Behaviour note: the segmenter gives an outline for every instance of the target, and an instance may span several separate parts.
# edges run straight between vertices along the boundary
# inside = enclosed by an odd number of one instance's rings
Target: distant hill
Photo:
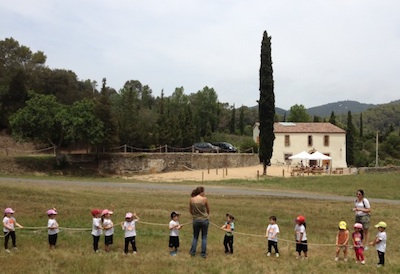
[[[390,103],[382,104],[368,104],[362,103],[355,101],[345,100],[347,101],[339,101],[334,103],[330,103],[323,105],[314,107],[307,109],[307,111],[311,117],[315,116],[324,117],[330,117],[332,110],[336,116],[347,115],[349,109],[353,115],[358,114],[367,110],[370,110],[378,108],[382,106],[389,105],[395,105],[400,104],[400,100],[391,101]],[[276,114],[281,115],[279,116],[289,115],[290,111],[291,110],[287,110],[277,107],[275,109]],[[254,106],[250,108],[258,111],[258,106]]]
[[[328,117],[330,116],[332,111],[336,114],[334,115],[347,114],[349,110],[353,114],[355,114],[360,113],[368,109],[374,108],[380,105],[368,104],[366,104],[355,101],[351,101],[348,100],[344,101],[340,101],[333,103],[331,103],[307,109],[308,113],[312,116]]]

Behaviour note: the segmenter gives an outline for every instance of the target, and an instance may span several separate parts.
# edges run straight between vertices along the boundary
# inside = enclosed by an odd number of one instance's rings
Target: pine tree
[[[331,115],[329,121],[331,124],[336,125],[336,117],[333,111],[332,110]]]
[[[269,37],[266,31],[264,31],[261,49],[261,62],[259,75],[260,81],[259,117],[260,123],[260,130],[259,139],[260,143],[259,154],[259,158],[263,165],[263,175],[266,175],[267,166],[270,165],[273,151],[273,146],[275,137],[274,132],[275,103],[273,74],[271,52],[271,37]]]

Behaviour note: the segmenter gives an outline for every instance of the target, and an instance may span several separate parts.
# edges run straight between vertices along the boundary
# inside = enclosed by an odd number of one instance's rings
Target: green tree
[[[43,52],[39,51],[33,53],[30,48],[19,44],[20,43],[12,38],[7,38],[4,40],[0,40],[0,122],[0,128],[7,128],[8,126],[9,117],[24,105],[27,98],[27,92],[29,89],[29,82],[30,76],[35,69],[44,65],[46,57]]]
[[[384,152],[391,157],[398,159],[400,159],[400,138],[399,134],[395,132],[390,132],[385,141],[382,144],[380,149],[382,153],[383,152]]]
[[[333,111],[332,110],[329,121],[331,124],[336,125],[336,117]]]
[[[286,119],[290,122],[310,122],[311,119],[309,113],[308,115],[306,108],[305,109],[304,105],[300,105],[296,104],[290,108],[290,112],[288,118]]]
[[[10,124],[13,136],[18,139],[25,140],[30,140],[37,141],[54,146],[58,155],[58,149],[63,143],[66,133],[66,129],[65,125],[69,115],[65,105],[58,103],[55,96],[51,95],[42,95],[30,93],[30,99],[26,102],[26,106],[18,111],[10,117]]]
[[[235,105],[233,105],[232,110],[231,118],[229,128],[230,134],[235,134],[236,126],[236,119],[235,114],[236,116],[236,110]]]
[[[86,99],[79,101],[75,102],[72,106],[68,107],[68,119],[65,120],[63,124],[66,130],[65,139],[72,143],[82,143],[86,145],[98,145],[104,141],[104,126],[100,119],[96,117],[95,109],[95,105],[94,101]]]
[[[270,38],[265,30],[264,30],[261,48],[261,62],[259,75],[260,83],[259,91],[260,89],[259,110],[260,132],[259,137],[260,141],[259,158],[263,165],[263,174],[266,175],[267,171],[267,167],[270,163],[273,151],[273,146],[275,137],[274,132],[275,103],[273,74],[271,52],[271,36]]]
[[[244,135],[245,126],[244,119],[244,106],[242,105],[240,109],[239,120],[239,126],[238,124],[240,135]]]
[[[107,87],[107,83],[106,78],[103,78],[102,83],[102,87],[99,95],[96,99],[96,115],[104,125],[104,142],[101,144],[107,147],[115,143],[119,142],[117,129],[116,120],[112,112],[112,108],[111,97],[117,95],[115,91]]]
[[[351,111],[348,111],[347,123],[346,140],[346,160],[348,165],[350,166],[354,165],[355,154],[354,150],[355,146],[355,142],[356,130],[354,125],[352,121],[352,118]]]

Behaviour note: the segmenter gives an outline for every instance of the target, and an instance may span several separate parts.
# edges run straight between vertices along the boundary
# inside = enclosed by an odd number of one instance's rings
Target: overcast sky
[[[0,0],[0,40],[12,37],[33,51],[43,51],[47,56],[47,67],[73,70],[81,80],[92,79],[101,84],[102,78],[107,77],[107,85],[119,91],[127,80],[138,80],[152,89],[154,96],[160,96],[162,88],[166,96],[170,96],[176,87],[184,87],[185,94],[194,93],[206,86],[215,88],[219,101],[237,106],[255,106],[259,96],[259,76],[261,41],[265,29],[272,38],[272,56],[274,73],[276,106],[287,109],[296,104],[303,104],[306,108],[344,100],[353,100],[365,103],[380,104],[400,99],[400,0],[377,0],[236,0],[140,0]]]

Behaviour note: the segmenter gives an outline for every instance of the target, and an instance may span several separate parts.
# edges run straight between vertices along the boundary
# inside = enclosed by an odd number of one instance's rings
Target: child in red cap
[[[295,228],[296,250],[298,254],[295,259],[299,259],[301,256],[301,252],[305,253],[304,254],[304,258],[307,259],[308,257],[307,253],[308,251],[307,237],[306,232],[306,228],[305,217],[301,215],[295,219],[296,224]]]

